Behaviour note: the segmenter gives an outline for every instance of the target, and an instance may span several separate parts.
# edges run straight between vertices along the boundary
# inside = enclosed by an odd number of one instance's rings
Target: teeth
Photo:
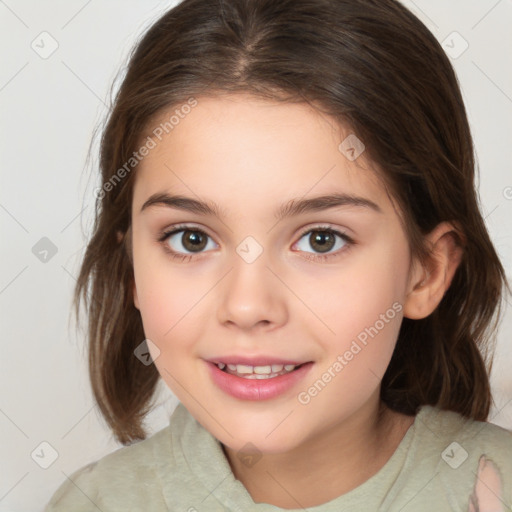
[[[242,365],[236,365],[236,369],[237,373],[246,374],[250,374],[255,372],[253,372],[253,368],[252,366]]]
[[[265,379],[269,379],[278,376],[278,374],[258,374],[252,373],[254,374],[251,374],[244,376],[244,378],[249,379],[259,379],[257,380]]]
[[[217,363],[217,366],[222,370],[226,369],[225,371],[231,374],[236,374],[241,377],[249,379],[263,379],[276,377],[293,371],[297,366],[290,364],[285,365],[281,364],[277,364],[262,366],[254,366],[238,364],[239,365],[231,364]]]
[[[273,371],[272,370],[271,366],[255,366],[254,369],[254,373],[257,374],[262,375],[269,374]]]

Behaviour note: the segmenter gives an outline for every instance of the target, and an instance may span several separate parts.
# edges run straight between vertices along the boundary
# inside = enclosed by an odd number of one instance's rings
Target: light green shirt
[[[468,420],[458,414],[423,405],[392,457],[374,476],[353,490],[327,503],[308,508],[308,512],[360,512],[385,511],[418,512],[468,511],[491,512],[512,511],[512,433],[493,424]],[[275,512],[283,509],[267,504],[254,502],[241,482],[236,479],[218,441],[191,416],[180,403],[171,417],[170,425],[143,441],[122,448],[78,470],[67,479],[55,493],[44,512],[126,512],[130,511],[167,512]],[[487,458],[487,465],[483,464],[482,454]]]

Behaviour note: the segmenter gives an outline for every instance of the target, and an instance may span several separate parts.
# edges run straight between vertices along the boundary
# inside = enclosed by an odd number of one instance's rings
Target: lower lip
[[[286,374],[277,377],[266,379],[247,379],[229,374],[219,369],[216,364],[207,362],[213,381],[222,391],[238,399],[258,401],[271,399],[279,396],[288,391],[301,380],[305,377],[313,364],[312,362],[303,364],[301,367]]]

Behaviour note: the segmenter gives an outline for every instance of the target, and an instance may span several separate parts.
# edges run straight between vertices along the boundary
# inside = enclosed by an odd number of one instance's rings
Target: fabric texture
[[[444,511],[495,512],[512,511],[512,433],[493,424],[469,420],[453,412],[443,411],[431,406],[423,406],[394,453],[380,471],[355,489],[325,504],[307,508],[308,512],[381,511],[421,512]],[[241,482],[236,479],[218,441],[193,418],[183,405],[179,404],[171,416],[170,425],[145,440],[122,448],[76,471],[57,490],[46,507],[44,512],[124,512],[131,511],[166,512],[273,512],[285,510],[265,503],[255,503]],[[295,512],[306,510],[298,504]]]

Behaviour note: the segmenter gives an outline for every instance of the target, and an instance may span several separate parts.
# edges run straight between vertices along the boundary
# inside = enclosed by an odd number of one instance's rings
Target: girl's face
[[[264,453],[286,452],[341,426],[377,407],[381,380],[391,358],[403,314],[402,307],[409,291],[410,250],[398,216],[385,189],[367,163],[362,145],[328,118],[304,104],[279,104],[240,94],[214,98],[197,98],[197,106],[183,110],[178,123],[148,151],[136,170],[132,211],[135,305],[140,311],[148,343],[161,377],[195,418],[221,442],[234,450],[246,449],[249,443]],[[175,111],[174,107],[155,123],[166,122]]]

